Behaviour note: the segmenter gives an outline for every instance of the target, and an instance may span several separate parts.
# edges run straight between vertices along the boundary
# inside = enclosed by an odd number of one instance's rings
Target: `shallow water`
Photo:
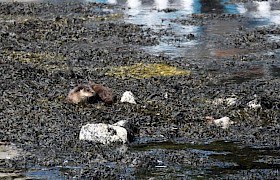
[[[131,151],[149,153],[156,159],[156,164],[148,170],[144,169],[136,172],[134,168],[128,168],[123,176],[130,177],[131,174],[135,174],[135,177],[141,179],[166,177],[173,178],[189,178],[193,179],[202,178],[212,178],[223,177],[223,175],[232,176],[239,174],[249,174],[252,170],[257,171],[260,173],[269,173],[274,175],[278,175],[280,166],[279,153],[279,148],[275,149],[264,147],[254,147],[242,146],[236,142],[220,141],[216,141],[203,144],[179,144],[171,142],[155,142],[140,144],[136,144],[131,147]],[[58,166],[56,167],[41,167],[29,169],[25,174],[27,178],[44,179],[67,179],[67,171],[72,169],[81,170],[81,167]],[[166,155],[170,152],[176,151],[180,151],[180,155],[185,154],[187,157],[186,161],[190,160],[199,162],[203,165],[196,165],[194,166],[187,163],[179,163],[171,162]],[[157,155],[155,156],[155,151]]]
[[[155,166],[152,170],[148,171],[146,170],[138,174],[139,177],[151,178],[154,177],[166,177],[167,173],[169,177],[176,178],[182,177],[183,178],[213,178],[222,177],[223,173],[229,176],[253,169],[263,172],[270,171],[270,173],[275,173],[277,174],[280,167],[279,158],[277,164],[277,158],[279,157],[279,153],[278,149],[246,147],[242,146],[235,142],[215,141],[217,142],[213,142],[204,144],[178,144],[170,142],[151,143],[145,144],[135,145],[134,148],[135,151],[144,151],[146,152],[158,150],[171,151],[175,150],[180,151],[185,151],[186,154],[189,153],[196,156],[200,160],[206,161],[205,162],[204,166],[198,166],[194,167],[183,164],[172,165],[168,164],[164,164],[166,157],[162,156],[158,162],[162,166]],[[275,160],[275,162],[271,163],[271,159]],[[193,157],[188,157],[191,159]]]
[[[150,47],[144,49],[151,53],[156,54],[162,53],[174,57],[200,58],[203,57],[216,57],[216,49],[220,48],[212,41],[201,41],[197,38],[191,39],[186,38],[186,35],[191,34],[195,37],[213,37],[234,31],[237,28],[241,26],[248,28],[258,27],[268,25],[280,25],[280,2],[259,2],[255,1],[251,3],[243,3],[233,4],[226,0],[215,1],[193,0],[173,0],[175,1],[161,0],[148,1],[140,0],[130,0],[126,1],[122,0],[87,0],[91,2],[115,4],[121,5],[125,7],[124,11],[126,15],[125,21],[131,23],[144,25],[155,30],[165,30],[172,33],[172,37],[168,35],[162,37],[159,45]],[[180,18],[190,18],[190,14],[200,14],[211,13],[241,14],[248,18],[248,20],[244,22],[236,21],[219,21],[219,23],[201,26],[189,25],[183,25],[179,23],[173,23],[172,20]],[[234,55],[239,54],[236,50]]]

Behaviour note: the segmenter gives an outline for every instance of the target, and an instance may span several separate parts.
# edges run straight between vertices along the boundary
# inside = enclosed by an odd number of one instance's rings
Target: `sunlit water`
[[[280,1],[272,1],[244,3],[233,4],[229,2],[229,0],[212,1],[198,0],[175,0],[171,1],[167,0],[153,0],[153,1],[137,0],[87,0],[93,2],[115,4],[121,5],[125,7],[124,11],[126,15],[125,21],[130,23],[139,24],[157,30],[172,32],[172,36],[162,36],[159,45],[149,47],[144,49],[153,54],[160,54],[162,53],[173,57],[202,58],[211,56],[215,56],[215,51],[217,44],[209,42],[200,41],[199,38],[191,39],[186,38],[190,33],[196,37],[208,37],[215,36],[234,31],[241,26],[250,28],[268,25],[280,25]],[[172,20],[180,18],[188,18],[189,14],[214,13],[241,14],[248,18],[248,20],[244,22],[234,21],[222,21],[218,24],[213,24],[201,26],[183,25],[180,23],[173,23]]]

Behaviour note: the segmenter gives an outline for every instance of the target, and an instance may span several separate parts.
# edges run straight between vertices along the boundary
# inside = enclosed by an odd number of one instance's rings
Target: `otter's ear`
[[[95,84],[93,81],[89,80],[88,84],[92,86],[93,85]]]
[[[73,89],[70,91],[75,92],[77,92],[81,90],[82,89],[84,88],[80,85],[79,85],[77,86]]]

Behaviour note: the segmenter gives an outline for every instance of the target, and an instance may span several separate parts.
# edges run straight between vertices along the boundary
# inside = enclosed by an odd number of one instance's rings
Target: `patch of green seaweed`
[[[191,71],[189,70],[183,70],[179,69],[176,67],[167,65],[167,64],[158,63],[150,64],[140,63],[135,64],[130,66],[127,66],[113,67],[110,71],[106,73],[106,75],[111,76],[113,76],[117,78],[124,79],[130,78],[141,79],[154,77],[161,76],[170,76],[183,75],[187,75],[191,73]]]

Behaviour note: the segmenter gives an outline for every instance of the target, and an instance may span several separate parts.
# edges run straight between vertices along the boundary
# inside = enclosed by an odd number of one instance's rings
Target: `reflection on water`
[[[253,2],[244,4],[244,3],[237,4],[237,8],[240,12],[240,13],[246,15],[244,16],[252,17],[250,22],[249,23],[258,25],[262,25],[275,24],[279,25],[280,23],[280,2],[274,2],[264,1],[260,2],[254,1]],[[273,8],[273,6],[277,7],[279,8]]]
[[[147,174],[151,179],[153,178],[162,176],[166,174],[171,174],[175,177],[179,176],[193,178],[207,179],[219,179],[220,175],[226,174],[230,177],[231,174],[235,174],[239,172],[255,169],[257,169],[261,172],[269,171],[272,173],[278,172],[277,170],[280,166],[278,159],[279,159],[279,152],[272,148],[258,148],[242,146],[234,142],[222,141],[217,141],[204,144],[178,144],[170,142],[158,142],[143,144],[139,144],[132,147],[134,151],[144,151],[148,153],[162,150],[161,151],[171,152],[175,150],[181,152],[185,152],[182,154],[188,154],[188,158],[184,161],[175,165],[169,166],[168,165],[163,168],[157,168],[157,166],[144,171],[143,174],[136,174],[139,176],[147,177]],[[192,166],[191,163],[192,160],[196,162],[197,157],[204,166]],[[165,162],[168,158],[164,155],[169,154],[164,152],[162,157],[156,157],[161,159],[161,162]],[[181,160],[184,158],[183,155]]]
[[[126,7],[124,11],[126,15],[125,21],[130,23],[144,25],[157,31],[166,31],[167,33],[162,35],[159,45],[146,48],[147,51],[156,54],[164,53],[174,57],[182,56],[190,58],[197,58],[213,56],[213,50],[217,49],[215,42],[207,42],[207,43],[199,41],[198,38],[191,39],[185,38],[189,35],[193,35],[196,37],[208,37],[220,35],[227,33],[234,32],[239,26],[252,27],[274,24],[280,24],[280,2],[263,1],[259,2],[255,1],[247,3],[239,3],[235,4],[230,2],[230,0],[214,0],[210,1],[206,0],[154,0],[149,1],[139,0],[86,0],[88,1],[102,3],[118,4]],[[179,18],[190,18],[189,14],[216,13],[241,14],[247,17],[249,17],[247,22],[232,21],[222,21],[216,24],[204,25],[205,26],[187,25],[182,25],[179,23],[173,23],[172,20]]]
[[[82,167],[66,166],[56,166],[54,167],[39,167],[27,170],[29,171],[24,175],[26,175],[26,179],[49,179],[49,180],[53,179],[60,180],[65,180],[70,178],[67,178],[67,171],[76,170],[80,170],[81,168]]]

